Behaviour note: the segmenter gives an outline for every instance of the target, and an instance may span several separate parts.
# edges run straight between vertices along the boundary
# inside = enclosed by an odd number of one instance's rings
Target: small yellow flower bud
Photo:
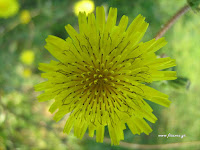
[[[14,15],[18,12],[19,9],[19,5],[17,1],[15,0],[0,0],[0,18],[6,18],[10,17]]]
[[[26,50],[22,52],[20,58],[21,62],[27,65],[31,65],[33,63],[35,56],[34,52],[31,50]]]
[[[79,12],[86,12],[86,14],[90,13],[94,11],[94,6],[95,8],[94,3],[94,2],[90,0],[84,0],[80,1],[79,0],[76,4],[75,2],[74,11],[75,15],[78,16],[79,14]]]
[[[31,18],[30,12],[27,10],[23,10],[20,15],[20,22],[23,24],[28,24],[30,22]]]

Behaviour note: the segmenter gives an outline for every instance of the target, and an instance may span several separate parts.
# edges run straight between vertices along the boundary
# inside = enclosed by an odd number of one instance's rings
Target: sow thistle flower
[[[0,0],[0,18],[6,18],[10,17],[14,15],[18,12],[19,8],[19,4],[18,4],[17,0]]]
[[[21,53],[20,58],[20,59],[23,64],[30,65],[34,62],[35,56],[34,52],[31,50],[25,50]]]
[[[92,13],[93,12],[95,8],[94,9],[95,5],[94,7],[94,2],[90,0],[81,0],[83,1],[79,1],[75,3],[74,8],[74,12],[77,17],[79,14],[79,12],[85,12],[87,16],[88,13]]]
[[[64,133],[69,134],[73,127],[75,136],[82,138],[88,128],[89,136],[93,137],[96,130],[96,142],[103,142],[105,126],[107,126],[111,140],[111,144],[118,145],[120,141],[124,139],[123,131],[127,125],[134,135],[144,133],[148,135],[152,130],[146,121],[147,119],[154,124],[157,119],[152,112],[153,111],[146,101],[148,100],[166,107],[169,106],[170,102],[167,95],[160,92],[144,84],[155,81],[164,80],[172,80],[176,79],[176,72],[172,71],[159,71],[176,65],[175,60],[170,58],[157,58],[155,52],[168,43],[162,38],[157,40],[153,39],[145,43],[139,42],[147,30],[148,24],[143,16],[139,15],[135,18],[127,29],[128,17],[124,15],[116,26],[117,12],[117,8],[110,8],[107,20],[105,22],[105,13],[103,7],[96,7],[96,19],[93,13],[88,14],[88,19],[85,13],[80,12],[78,17],[79,27],[79,33],[70,25],[65,26],[66,30],[70,36],[65,40],[59,38],[51,35],[46,39],[47,43],[45,47],[58,61],[51,61],[49,64],[41,63],[38,68],[44,72],[41,77],[48,79],[48,80],[35,86],[36,91],[46,91],[38,97],[39,101],[44,101],[54,99],[55,101],[49,109],[52,114],[57,110],[54,117],[57,122],[68,113],[70,114],[64,127]]]
[[[28,24],[31,20],[31,15],[29,11],[27,10],[23,10],[20,14],[20,20],[21,24]]]

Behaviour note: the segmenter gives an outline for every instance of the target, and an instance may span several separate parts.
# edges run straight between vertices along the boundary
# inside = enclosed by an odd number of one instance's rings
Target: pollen
[[[41,76],[47,80],[35,86],[36,91],[45,91],[37,97],[40,102],[55,99],[49,110],[52,114],[56,111],[54,118],[57,122],[67,114],[70,113],[69,117],[66,122],[63,132],[69,134],[73,127],[75,136],[79,138],[83,137],[87,129],[89,136],[93,137],[96,130],[96,142],[103,142],[105,126],[107,126],[112,145],[119,145],[120,140],[124,140],[124,135],[123,131],[127,126],[133,134],[139,134],[144,133],[148,135],[153,131],[146,121],[147,120],[154,124],[157,119],[153,114],[153,110],[148,104],[147,100],[154,102],[163,106],[168,107],[170,103],[167,95],[156,90],[146,85],[146,83],[150,83],[161,80],[172,80],[176,79],[176,71],[163,71],[161,70],[175,66],[175,60],[170,58],[157,58],[155,52],[168,43],[162,38],[157,40],[153,39],[144,43],[140,41],[147,29],[148,25],[142,15],[138,15],[128,27],[128,17],[123,15],[118,25],[116,25],[117,15],[117,8],[110,8],[107,20],[105,22],[105,13],[103,7],[96,7],[96,19],[93,13],[88,14],[80,12],[78,17],[79,25],[79,33],[70,25],[64,26],[70,37],[65,40],[59,38],[55,36],[49,35],[47,39],[45,47],[58,61],[52,61],[48,64],[44,63],[39,64],[39,69],[45,72]]]

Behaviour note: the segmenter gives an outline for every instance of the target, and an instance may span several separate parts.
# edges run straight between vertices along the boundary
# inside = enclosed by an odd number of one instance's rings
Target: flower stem
[[[150,150],[155,149],[153,150],[160,149],[171,149],[169,148],[173,149],[177,148],[196,147],[200,146],[200,141],[193,141],[183,142],[175,143],[159,144],[138,144],[125,142],[121,141],[119,147],[131,149],[135,150],[136,149],[141,150],[139,149],[143,150],[147,150],[146,149]],[[110,139],[105,137],[104,139],[104,143],[109,144],[111,143],[111,140]],[[88,137],[90,136],[86,136],[86,140]],[[95,140],[96,136],[95,138],[95,135],[93,139]]]
[[[156,34],[155,39],[157,39],[161,38],[170,27],[183,15],[190,10],[190,6],[188,4],[186,5],[179,10],[169,21],[165,24],[163,28],[161,28],[161,30]]]

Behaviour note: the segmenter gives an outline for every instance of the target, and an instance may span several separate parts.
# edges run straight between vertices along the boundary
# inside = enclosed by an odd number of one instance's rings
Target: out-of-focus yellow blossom
[[[22,52],[20,58],[21,62],[27,65],[31,65],[33,63],[35,56],[34,52],[31,50],[26,50]]]
[[[19,5],[17,1],[15,0],[0,0],[0,18],[7,18],[14,15],[18,12],[19,8]]]
[[[23,24],[28,24],[30,22],[31,18],[30,12],[27,10],[23,10],[20,15],[20,22]]]
[[[32,71],[29,69],[24,69],[23,74],[22,73],[23,77],[28,78],[32,75]]]
[[[94,2],[90,0],[84,0],[80,1],[76,3],[75,2],[74,8],[74,12],[78,17],[79,12],[86,12],[86,14],[90,13],[94,11],[94,6],[95,8]]]

